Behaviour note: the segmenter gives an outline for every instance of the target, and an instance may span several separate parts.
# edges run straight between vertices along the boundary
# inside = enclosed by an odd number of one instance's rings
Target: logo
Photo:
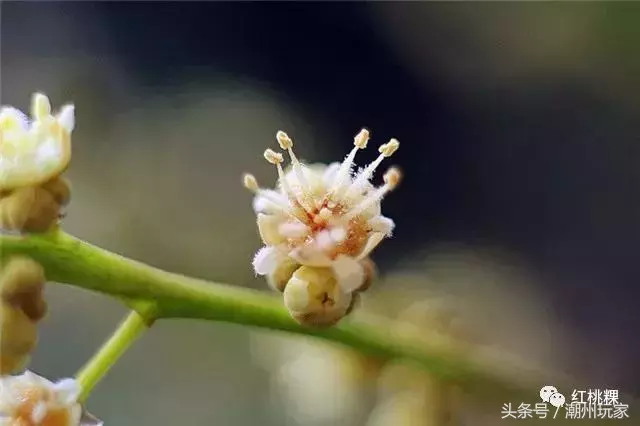
[[[541,388],[539,395],[542,402],[513,404],[510,402],[503,405],[502,410],[502,419],[510,418],[517,419],[537,418],[542,419],[548,418],[585,419],[622,419],[629,418],[628,409],[628,404],[623,404],[619,399],[619,391],[615,389],[594,389],[582,390],[574,389],[571,393],[569,402],[565,397],[555,386],[546,385]]]

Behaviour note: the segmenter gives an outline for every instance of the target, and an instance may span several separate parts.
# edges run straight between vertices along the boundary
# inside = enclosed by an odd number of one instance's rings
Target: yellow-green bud
[[[303,266],[296,270],[287,284],[284,291],[284,302],[292,317],[302,325],[321,327],[333,325],[345,316],[352,300],[352,295],[342,291],[336,280],[332,268],[323,268]]]
[[[45,232],[55,225],[59,220],[61,207],[52,193],[40,187],[24,187],[16,189],[0,199],[0,227],[10,230],[25,232]]]
[[[71,199],[71,188],[70,183],[68,180],[61,177],[57,177],[48,181],[41,185],[42,188],[47,191],[53,196],[55,200],[60,206],[64,206],[68,205]]]
[[[275,270],[271,273],[267,275],[267,281],[270,287],[275,290],[282,292],[284,292],[286,286],[288,282],[291,278],[293,274],[300,266],[299,264],[292,259],[287,257],[282,260],[277,266]]]
[[[35,348],[38,341],[36,323],[31,320],[22,310],[3,302],[0,305],[0,375],[4,375],[13,373],[21,369],[28,361],[31,353]]]
[[[360,293],[367,291],[370,287],[375,279],[377,275],[377,269],[375,263],[368,257],[361,260],[360,259],[360,263],[364,269],[365,276],[365,280],[363,283],[355,292]]]
[[[2,302],[22,310],[31,320],[38,321],[43,318],[47,310],[47,305],[43,297],[44,286],[46,279],[44,270],[40,264],[30,258],[21,256],[15,256],[8,260],[0,272],[0,299]]]
[[[345,316],[349,315],[353,312],[355,308],[361,304],[361,295],[357,292],[356,292],[352,294],[352,299],[350,304],[349,305],[345,314]]]

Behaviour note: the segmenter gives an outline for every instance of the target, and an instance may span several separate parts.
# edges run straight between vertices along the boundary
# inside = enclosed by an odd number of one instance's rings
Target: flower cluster
[[[55,384],[29,371],[17,376],[7,376],[0,379],[0,426],[78,426],[89,423],[81,422],[82,414],[82,408],[78,401],[81,389],[78,383],[72,379],[63,379]]]
[[[71,157],[71,134],[75,125],[74,108],[71,104],[64,106],[56,116],[52,115],[50,101],[44,94],[37,93],[32,96],[31,111],[31,122],[24,113],[13,107],[1,107],[0,112],[0,227],[9,230],[28,232],[44,232],[56,225],[61,215],[59,210],[70,201],[70,189],[68,183],[59,177],[68,167]]]
[[[13,256],[3,260],[0,270],[0,426],[100,426],[101,422],[82,410],[78,400],[81,388],[74,379],[66,379],[53,383],[29,371],[12,376],[24,368],[37,344],[38,337],[37,324],[46,316],[47,306],[43,293],[46,280],[44,268],[32,258],[21,256]],[[61,216],[60,209],[70,201],[70,186],[60,176],[68,167],[71,156],[71,133],[74,127],[74,109],[72,105],[64,106],[56,116],[52,115],[49,99],[45,95],[36,93],[32,96],[31,121],[20,111],[12,107],[1,107],[0,112],[0,229],[26,233],[47,231],[57,224]]]
[[[354,160],[357,151],[366,148],[370,134],[365,128],[354,137],[354,147],[342,163],[326,165],[306,165],[300,162],[293,151],[293,140],[281,130],[276,136],[280,148],[288,153],[292,163],[288,170],[283,169],[283,155],[270,149],[265,150],[264,156],[268,162],[276,166],[278,174],[278,184],[275,190],[260,188],[254,176],[249,174],[244,175],[244,186],[255,193],[253,206],[256,213],[259,233],[265,245],[255,256],[253,264],[256,273],[265,276],[272,287],[284,293],[284,301],[293,318],[303,324],[321,326],[333,325],[351,310],[358,294],[369,286],[375,269],[368,256],[384,238],[390,236],[395,222],[381,214],[381,199],[398,185],[401,175],[397,168],[390,168],[384,175],[384,185],[375,188],[370,181],[376,169],[384,159],[391,156],[399,148],[399,141],[393,139],[379,147],[379,156],[365,168],[353,174]]]

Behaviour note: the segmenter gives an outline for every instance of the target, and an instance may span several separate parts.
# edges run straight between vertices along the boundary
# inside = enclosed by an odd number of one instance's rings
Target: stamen
[[[389,142],[380,146],[379,149],[380,155],[361,172],[357,176],[352,184],[348,189],[347,194],[351,193],[355,190],[361,190],[365,183],[370,180],[374,172],[384,159],[393,155],[399,147],[399,141],[393,138]]]
[[[279,179],[284,190],[293,205],[296,206],[304,212],[303,216],[307,217],[306,216],[308,211],[306,207],[290,186],[283,169],[281,164],[284,160],[282,154],[276,152],[270,149],[266,149],[264,153],[265,159],[270,163],[276,165]]]
[[[301,221],[306,223],[307,217],[306,215],[302,215],[288,203],[286,199],[281,197],[278,193],[260,188],[256,178],[251,174],[245,174],[243,177],[243,183],[245,187],[258,196],[263,197],[280,209],[283,213]]]
[[[356,154],[358,150],[366,148],[370,135],[369,131],[363,128],[354,138],[354,147],[344,160],[335,176],[333,185],[330,194],[330,198],[337,202],[341,199],[344,192],[348,187],[344,185],[345,181],[349,176]]]
[[[348,221],[364,211],[380,200],[397,186],[401,178],[401,173],[399,169],[392,167],[385,174],[383,179],[385,183],[383,186],[375,190],[356,206],[345,214],[341,219],[343,221]]]
[[[298,179],[302,192],[302,200],[306,206],[310,209],[314,207],[314,202],[310,195],[311,194],[310,187],[306,179],[302,165],[297,158],[292,150],[293,142],[291,138],[283,131],[278,131],[276,136],[279,146],[284,150],[288,151],[293,166],[294,172]]]

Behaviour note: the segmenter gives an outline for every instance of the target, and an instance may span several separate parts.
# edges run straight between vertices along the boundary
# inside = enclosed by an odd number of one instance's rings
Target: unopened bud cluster
[[[30,120],[25,114],[13,107],[1,107],[0,112],[0,229],[24,232],[45,232],[57,224],[61,216],[61,210],[70,200],[70,188],[68,182],[59,176],[67,169],[71,158],[71,134],[75,126],[74,107],[70,105],[63,106],[57,115],[52,115],[50,101],[44,94],[36,93],[32,98]]]
[[[327,326],[335,324],[352,310],[359,294],[370,286],[376,268],[368,256],[384,238],[390,236],[395,222],[381,214],[381,199],[398,185],[401,176],[399,170],[392,167],[384,175],[384,185],[375,188],[370,181],[376,169],[384,159],[391,156],[399,148],[399,142],[393,139],[379,147],[379,156],[361,171],[353,172],[356,151],[366,148],[370,134],[365,128],[355,136],[354,147],[342,163],[326,165],[307,165],[300,162],[293,151],[293,140],[281,130],[276,137],[280,148],[289,154],[292,164],[286,171],[283,167],[284,158],[282,153],[267,149],[264,154],[265,159],[277,167],[278,181],[276,189],[262,189],[253,175],[244,175],[244,185],[255,194],[253,206],[257,216],[258,229],[265,246],[256,253],[253,263],[256,274],[266,276],[271,287],[284,293],[284,302],[293,318],[304,325]]]
[[[21,370],[26,364],[36,346],[38,337],[37,327],[38,323],[45,315],[47,311],[47,304],[43,297],[45,278],[44,270],[40,264],[26,257],[12,257],[0,267],[0,375],[10,374]]]

